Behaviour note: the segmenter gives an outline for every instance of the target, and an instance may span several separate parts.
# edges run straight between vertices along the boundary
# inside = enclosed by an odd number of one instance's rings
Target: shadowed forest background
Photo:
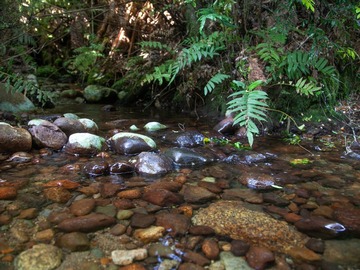
[[[359,128],[353,112],[357,110],[359,101],[360,5],[358,1],[339,0],[335,1],[294,0],[262,1],[247,0],[241,1],[228,0],[210,1],[183,0],[169,1],[151,1],[93,0],[83,1],[41,0],[13,1],[3,0],[0,10],[0,81],[13,87],[11,91],[24,93],[40,106],[56,103],[56,91],[42,86],[42,81],[49,80],[74,83],[83,87],[94,84],[110,87],[117,92],[116,102],[120,104],[167,109],[197,110],[204,107],[209,111],[223,113],[227,110],[236,114],[235,122],[246,127],[248,139],[251,143],[253,134],[259,133],[259,123],[268,121],[268,115],[280,122],[291,117],[295,117],[304,121],[321,119],[321,115],[332,115],[341,110],[346,111],[346,121],[354,130]],[[28,74],[35,74],[40,83],[36,85],[25,79]]]

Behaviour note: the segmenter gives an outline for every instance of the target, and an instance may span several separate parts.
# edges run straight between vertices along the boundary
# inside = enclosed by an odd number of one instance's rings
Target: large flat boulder
[[[30,111],[35,109],[35,105],[25,96],[21,93],[15,92],[16,93],[11,93],[11,88],[8,92],[5,84],[1,83],[0,84],[0,111],[14,112],[29,111]]]
[[[308,237],[305,235],[297,231],[296,229],[285,222],[277,220],[264,213],[251,210],[245,207],[243,202],[237,201],[220,201],[212,204],[208,207],[200,210],[192,219],[193,225],[201,225],[208,226],[214,229],[217,234],[230,236],[232,238],[238,240],[243,240],[252,244],[266,247],[273,251],[279,251],[288,254],[292,254],[291,250],[300,248],[303,249]]]

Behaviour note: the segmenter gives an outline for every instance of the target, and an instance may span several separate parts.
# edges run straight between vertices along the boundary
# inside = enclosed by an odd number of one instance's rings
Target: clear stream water
[[[359,161],[343,157],[344,146],[341,137],[324,137],[314,140],[302,141],[301,146],[289,145],[280,139],[268,136],[256,138],[253,150],[249,151],[242,151],[240,155],[249,155],[250,161],[233,164],[219,162],[196,168],[190,168],[189,181],[194,182],[200,181],[206,177],[214,177],[226,181],[230,188],[236,188],[251,189],[251,185],[245,186],[240,179],[250,175],[270,175],[276,186],[269,190],[255,190],[263,194],[271,193],[287,197],[291,204],[299,214],[306,215],[310,213],[316,213],[331,219],[334,209],[348,206],[359,210],[360,202],[360,168]],[[151,110],[142,111],[137,108],[120,108],[116,111],[110,112],[101,111],[101,105],[69,105],[50,110],[45,114],[74,113],[80,117],[93,119],[98,125],[100,130],[99,135],[109,138],[113,133],[113,129],[120,131],[128,131],[131,124],[142,128],[147,122],[156,121],[168,126],[168,130],[157,133],[148,134],[156,140],[160,151],[169,146],[162,143],[160,139],[161,135],[167,132],[183,130],[197,130],[207,137],[220,136],[212,129],[219,119],[191,116],[185,114]],[[49,180],[70,179],[86,186],[95,181],[107,181],[118,182],[126,185],[131,182],[131,178],[123,178],[119,176],[101,176],[95,179],[91,179],[80,172],[68,170],[64,173],[64,168],[80,167],[90,160],[96,160],[96,158],[73,157],[60,152],[55,152],[48,156],[40,157],[38,163],[26,163],[15,166],[11,169],[2,171],[0,178],[7,181],[14,181],[19,183],[28,181],[26,186],[19,192],[26,192],[39,195],[39,185]],[[349,231],[347,227],[336,223],[327,225],[329,230],[335,231],[334,237],[323,236],[326,248],[324,255],[334,269],[360,269],[360,241],[359,236]],[[270,207],[274,205],[287,210],[287,206],[281,206],[281,202],[268,200],[258,204],[253,204],[254,209],[264,209],[271,215],[277,219],[283,220],[282,216]],[[9,225],[2,225],[0,229],[0,239],[7,239],[10,246]],[[223,154],[230,155],[239,151],[228,146],[214,146],[221,150]],[[311,163],[295,166],[291,165],[292,160],[308,158]],[[272,158],[257,162],[250,159],[260,154],[267,155]],[[359,233],[360,217],[354,217],[353,222]],[[129,157],[118,157],[112,153],[112,159],[125,160]],[[144,181],[158,181],[155,177]],[[34,150],[33,154],[38,157],[38,150]],[[319,233],[315,232],[315,237],[319,238]],[[139,133],[146,134],[142,129]]]

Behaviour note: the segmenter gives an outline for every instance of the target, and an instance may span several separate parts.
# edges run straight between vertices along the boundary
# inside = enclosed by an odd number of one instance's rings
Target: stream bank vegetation
[[[253,144],[254,136],[270,126],[274,129],[284,123],[289,131],[294,119],[302,123],[322,121],[331,117],[343,122],[345,131],[356,141],[359,124],[359,99],[360,7],[358,1],[337,0],[333,1],[295,0],[258,1],[250,0],[237,1],[229,0],[202,1],[198,0],[154,1],[93,0],[87,1],[43,0],[5,1],[0,11],[0,56],[0,81],[13,86],[11,91],[24,93],[41,105],[46,105],[57,95],[26,79],[27,74],[34,74],[39,78],[51,79],[58,82],[69,81],[83,85],[98,84],[111,87],[119,93],[119,103],[128,105],[141,104],[145,107],[153,106],[165,109],[184,109],[196,111],[203,108],[221,113],[232,112],[236,124],[246,127],[249,144]]]

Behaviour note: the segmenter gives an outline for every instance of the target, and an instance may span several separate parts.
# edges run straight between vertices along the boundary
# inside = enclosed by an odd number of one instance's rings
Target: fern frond
[[[274,48],[268,43],[260,43],[256,48],[258,54],[260,58],[266,62],[270,62],[276,63],[280,62],[280,55],[278,50]]]
[[[267,93],[262,90],[253,90],[257,87],[264,82],[260,81],[254,82],[248,86],[242,83],[235,82],[233,81],[234,84],[240,86],[240,87],[245,86],[243,90],[233,93],[228,97],[234,98],[227,103],[229,112],[237,113],[234,119],[234,125],[239,124],[240,126],[244,126],[247,130],[247,135],[248,141],[251,147],[253,144],[254,138],[254,134],[258,134],[259,130],[254,121],[254,120],[261,121],[266,121],[266,113],[268,106],[266,102],[265,102],[268,98]]]
[[[295,84],[291,81],[290,80],[289,85],[295,87],[297,93],[301,95],[304,95],[308,97],[313,95],[317,92],[323,88],[318,86],[311,80],[308,81],[304,78],[300,78]]]
[[[201,16],[197,19],[200,23],[199,32],[202,33],[205,26],[206,21],[209,20],[215,21],[227,27],[231,28],[235,28],[235,26],[232,22],[232,19],[229,17],[223,14],[219,14],[214,8],[210,7],[211,8],[206,8],[200,9],[198,13]]]
[[[143,41],[138,43],[142,48],[148,48],[161,50],[165,50],[169,52],[173,52],[173,49],[169,46],[160,42],[152,41]]]
[[[305,9],[311,10],[313,13],[315,9],[314,5],[315,7],[315,1],[313,0],[302,0],[302,4],[307,8]]]
[[[230,75],[219,73],[217,73],[208,81],[204,88],[204,95],[206,96],[207,94],[212,92],[217,84],[220,84],[225,80],[231,77],[230,76]]]
[[[9,93],[13,94],[17,92],[32,97],[42,106],[49,102],[53,102],[54,94],[48,91],[45,91],[39,88],[39,86],[32,81],[26,80],[21,78],[15,74],[11,74],[0,71],[0,81],[4,82],[5,86],[5,90]]]

